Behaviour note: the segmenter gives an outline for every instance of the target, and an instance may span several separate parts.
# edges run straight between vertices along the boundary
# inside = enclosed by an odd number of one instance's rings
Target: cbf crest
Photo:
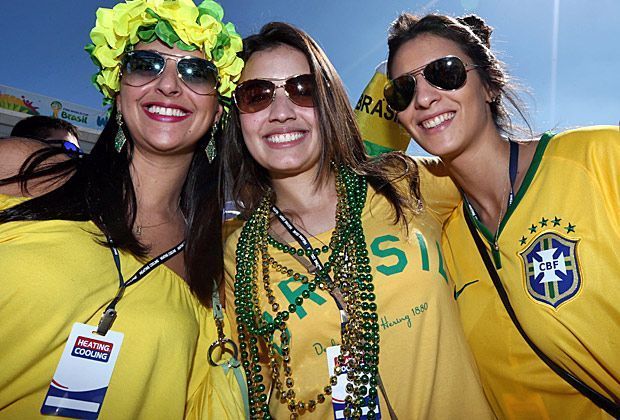
[[[525,268],[527,289],[532,298],[556,309],[561,305],[575,297],[581,286],[581,279],[577,254],[577,247],[579,240],[572,240],[554,232],[546,232],[536,238],[525,250],[520,253]]]

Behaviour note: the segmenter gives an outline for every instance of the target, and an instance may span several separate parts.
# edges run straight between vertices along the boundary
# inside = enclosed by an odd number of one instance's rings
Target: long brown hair
[[[314,96],[315,109],[321,141],[321,150],[317,182],[322,182],[328,177],[331,170],[330,163],[346,165],[359,174],[367,177],[368,182],[391,203],[395,211],[395,222],[406,221],[405,209],[415,213],[421,209],[417,164],[402,153],[389,153],[373,159],[368,156],[343,84],[335,69],[319,45],[305,32],[289,24],[280,22],[271,22],[262,27],[259,33],[244,39],[244,48],[241,56],[245,62],[255,53],[284,45],[297,49],[305,55],[317,87]],[[231,120],[226,129],[222,148],[225,177],[231,198],[238,203],[244,216],[249,215],[257,206],[264,194],[270,189],[271,181],[267,172],[254,160],[245,146],[239,120],[239,112],[236,108],[231,111]],[[406,177],[408,187],[405,191],[397,188],[394,182]]]

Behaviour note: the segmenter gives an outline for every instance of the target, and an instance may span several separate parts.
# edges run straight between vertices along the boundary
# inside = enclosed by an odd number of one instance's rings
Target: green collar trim
[[[497,235],[498,239],[507,221],[514,212],[527,191],[536,173],[548,144],[555,135],[556,133],[549,131],[543,134],[538,144],[534,155],[521,185],[515,196],[514,200],[507,210],[500,223]],[[465,217],[469,216],[474,222],[478,230],[482,233],[484,237],[490,244],[494,243],[495,238],[494,236],[485,225],[471,214],[466,205],[464,210],[468,213]]]

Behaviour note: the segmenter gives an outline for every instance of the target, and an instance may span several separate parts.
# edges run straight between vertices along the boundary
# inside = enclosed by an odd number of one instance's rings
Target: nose
[[[416,109],[426,109],[431,108],[432,104],[440,100],[441,94],[439,90],[428,83],[424,77],[420,73],[416,77],[416,84],[414,97],[413,101]]]
[[[274,97],[273,101],[270,107],[269,117],[271,121],[283,122],[291,119],[295,119],[296,115],[294,107],[296,106],[287,96],[283,86],[278,86],[275,90]]]
[[[178,75],[176,65],[177,67],[177,62],[171,58],[167,58],[165,67],[162,73],[156,80],[157,85],[157,90],[163,94],[167,96],[172,96],[180,94],[181,90],[181,81]]]

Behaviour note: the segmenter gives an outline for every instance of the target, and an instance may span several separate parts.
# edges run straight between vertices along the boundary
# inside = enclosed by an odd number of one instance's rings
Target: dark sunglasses
[[[302,107],[314,107],[314,101],[313,97],[316,87],[314,76],[311,74],[303,74],[291,77],[287,79],[254,79],[245,81],[239,84],[234,92],[233,97],[238,109],[243,113],[254,113],[265,109],[270,106],[275,98],[275,93],[278,88],[283,88],[288,98],[295,104]],[[274,81],[284,82],[276,85]]]
[[[191,56],[179,57],[181,56],[146,50],[137,50],[126,53],[122,60],[121,69],[121,78],[122,82],[128,85],[136,87],[144,86],[159,77],[165,69],[168,60],[172,60],[176,62],[177,74],[186,86],[194,92],[201,95],[210,95],[215,93],[218,83],[218,74],[216,66],[211,62],[205,59]]]
[[[467,72],[472,69],[478,67],[477,65],[464,64],[461,59],[455,56],[447,56],[433,61],[425,65],[415,69],[387,82],[384,88],[384,96],[390,108],[395,111],[399,112],[405,110],[411,102],[415,94],[416,82],[415,76],[421,74],[428,83],[434,87],[441,90],[456,90],[464,86],[467,79]]]

